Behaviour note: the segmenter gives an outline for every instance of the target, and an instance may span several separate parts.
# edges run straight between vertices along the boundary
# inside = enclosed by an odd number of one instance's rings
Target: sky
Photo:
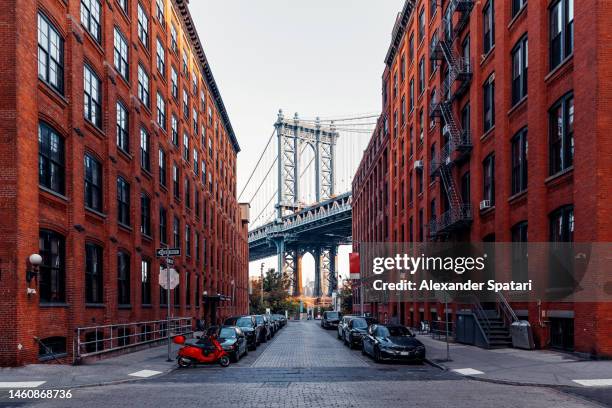
[[[278,110],[282,108],[287,116],[297,112],[304,117],[329,117],[378,112],[381,108],[381,78],[384,68],[384,59],[391,40],[391,34],[397,14],[402,8],[404,0],[191,0],[189,7],[241,148],[238,158],[238,192],[245,183],[272,131]],[[348,275],[348,248],[343,248],[339,254],[339,270],[341,275]],[[307,258],[303,265],[304,281],[313,280],[312,258]],[[259,274],[260,261],[250,266],[250,274]],[[266,268],[275,266],[274,260],[266,260]]]

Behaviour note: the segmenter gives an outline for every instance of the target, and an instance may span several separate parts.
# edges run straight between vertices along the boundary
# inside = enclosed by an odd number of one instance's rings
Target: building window
[[[425,9],[426,8],[422,7],[419,13],[418,18],[418,39],[419,43],[424,39],[425,31]]]
[[[119,251],[117,254],[118,288],[118,305],[130,305],[130,255],[123,251]]]
[[[123,12],[127,14],[128,12],[128,0],[118,0],[118,2]]]
[[[117,177],[117,197],[118,219],[118,223],[128,226],[130,225],[130,185],[121,177]]]
[[[466,205],[471,205],[471,193],[470,172],[465,172],[467,173],[464,173],[461,179],[461,195],[462,203]]]
[[[173,219],[173,247],[176,248],[180,248],[180,223],[179,219],[175,216]]]
[[[192,114],[192,119],[194,136],[198,137],[197,136],[198,134],[198,127],[199,129],[198,122],[198,115],[197,110],[194,106]]]
[[[99,304],[103,303],[103,264],[102,266],[103,254],[102,247],[92,243],[86,243],[86,262],[85,281],[86,303],[95,304]]]
[[[180,284],[179,284],[174,288],[173,293],[173,303],[175,308],[180,308]]]
[[[100,162],[95,159],[89,154],[85,154],[84,160],[85,180],[85,207],[101,212],[102,210],[102,168]]]
[[[138,96],[140,100],[146,107],[150,107],[149,77],[143,66],[139,64],[138,69]]]
[[[167,244],[167,212],[164,207],[160,207],[159,214],[159,234],[160,242],[165,244],[166,242]]]
[[[148,133],[145,129],[141,127],[140,130],[140,160],[141,168],[149,172],[150,170],[150,138]]]
[[[550,68],[551,70],[558,66],[562,61],[573,53],[574,31],[574,0],[558,0],[549,7],[550,19]]]
[[[189,154],[190,150],[189,143],[189,135],[186,133],[184,133],[183,142],[183,159],[187,162],[189,162]]]
[[[177,117],[173,114],[171,119],[171,123],[172,143],[176,146],[180,145],[179,144],[178,127],[178,121]]]
[[[495,94],[494,73],[487,80],[483,86],[484,112],[483,118],[484,120],[484,131],[486,132],[490,130],[495,124]]]
[[[144,305],[151,305],[151,261],[143,259],[141,261],[141,303]],[[163,303],[164,299],[160,299],[160,303]]]
[[[149,19],[142,5],[138,2],[137,14],[138,23],[137,21],[138,30],[138,36],[145,48],[149,49]]]
[[[165,186],[166,186],[167,175],[166,166],[166,154],[164,150],[160,148],[159,151],[158,161],[159,171],[159,179],[160,185]]]
[[[424,212],[422,208],[420,209],[419,210],[419,217],[418,221],[419,235],[419,242],[424,242]]]
[[[199,173],[199,167],[198,150],[194,148],[193,151],[193,170],[195,175],[197,176]]]
[[[171,48],[175,53],[178,52],[177,32],[176,28],[174,24],[171,24]]]
[[[81,22],[82,24],[95,40],[96,42],[101,43],[101,24],[100,24],[102,9],[101,4],[99,0],[81,0],[81,8],[80,12],[81,16]]]
[[[164,0],[156,0],[157,18],[160,23],[162,27],[165,27],[165,9]]]
[[[65,149],[63,138],[48,125],[41,122],[39,125],[38,137],[39,143],[39,184],[44,187],[60,194],[64,194],[65,190],[65,157],[64,153]]]
[[[419,70],[418,74],[419,78],[418,77],[419,83],[419,94],[423,94],[425,87],[425,66],[424,57],[421,57],[420,61],[419,62]]]
[[[151,206],[151,200],[149,196],[144,193],[141,193],[141,209],[140,207],[141,213],[141,233],[147,236],[151,236],[151,218],[150,214]]]
[[[127,39],[116,26],[114,29],[114,64],[117,71],[126,81],[129,77],[129,47]]]
[[[65,293],[65,241],[64,237],[52,231],[45,230],[41,230],[39,234],[39,251],[43,260],[39,270],[39,279],[40,303],[60,303],[65,302],[66,298]]]
[[[573,92],[563,97],[553,106],[549,112],[550,142],[550,174],[553,175],[572,166],[574,153],[574,101]]]
[[[425,126],[424,121],[424,115],[422,107],[419,111],[419,133],[420,143],[422,143],[424,139],[424,130]]]
[[[512,175],[512,195],[516,194],[527,189],[528,174],[527,161],[528,142],[527,139],[527,129],[523,129],[512,138],[511,145]]]
[[[185,248],[186,256],[191,257],[191,228],[189,224],[185,224]]]
[[[528,40],[525,35],[517,44],[512,51],[512,106],[518,102],[523,98],[527,96],[528,82],[527,78],[528,68]]]
[[[559,208],[550,214],[550,242],[573,242],[574,238],[574,211],[573,204]]]
[[[415,79],[411,78],[409,84],[409,111],[412,112],[414,108],[414,80]]]
[[[116,119],[117,121],[116,125],[117,139],[117,146],[125,152],[129,152],[129,114],[127,109],[123,103],[118,100],[116,105],[117,113]]]
[[[45,16],[39,13],[38,16],[38,74],[39,78],[61,94],[64,92],[64,40],[56,29]]]
[[[179,170],[177,165],[173,163],[173,172],[172,176],[173,180],[173,192],[174,196],[176,199],[180,199],[180,195],[179,174]]]
[[[414,57],[414,33],[411,33],[409,38],[408,57],[409,60],[412,61]]]
[[[166,78],[165,63],[165,50],[162,43],[159,38],[156,41],[156,66],[158,71],[162,77],[162,78]]]
[[[512,0],[512,15],[513,17],[517,15],[523,8],[527,3],[527,0]]]
[[[161,93],[157,92],[157,101],[156,105],[157,109],[157,123],[165,132],[166,128],[166,103],[161,94]]]
[[[96,127],[101,128],[101,82],[98,77],[88,65],[84,65],[84,118],[96,126]]]
[[[188,92],[186,88],[184,88],[183,91],[183,115],[186,120],[190,119],[189,118],[189,97]]]
[[[40,340],[38,355],[38,359],[41,361],[48,361],[55,358],[62,357],[67,355],[66,338],[59,336],[53,336],[55,337],[50,337]]]
[[[490,202],[490,206],[495,206],[495,156],[491,153],[483,162],[483,200],[487,200]]]
[[[483,34],[484,55],[491,51],[495,43],[494,22],[494,9],[493,0],[490,0],[483,8]]]
[[[185,303],[188,306],[192,305],[191,304],[191,275],[187,270],[185,281],[186,279],[186,284]]]
[[[178,98],[178,74],[173,66],[171,68],[171,93],[174,99],[177,100]]]
[[[190,182],[188,178],[184,178],[184,186],[185,204],[186,208],[190,208],[191,206],[191,193]]]
[[[198,308],[200,307],[200,275],[198,274],[196,274],[195,294],[194,299],[195,303],[195,307]]]

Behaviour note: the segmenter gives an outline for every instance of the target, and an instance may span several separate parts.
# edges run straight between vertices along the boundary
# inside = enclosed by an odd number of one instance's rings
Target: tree
[[[257,314],[264,313],[267,307],[273,312],[277,312],[282,313],[286,310],[291,311],[299,309],[299,303],[289,296],[288,292],[290,285],[289,276],[272,268],[266,272],[263,281],[264,299],[261,303],[261,278],[253,285],[250,297],[250,307],[251,313]]]
[[[343,314],[351,314],[353,311],[353,295],[352,280],[345,280],[342,288],[339,292],[339,296],[341,297],[341,310]]]

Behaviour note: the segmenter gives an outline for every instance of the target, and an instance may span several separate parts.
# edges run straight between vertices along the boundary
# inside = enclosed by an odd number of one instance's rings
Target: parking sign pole
[[[167,362],[172,362],[171,353],[171,346],[170,323],[170,275],[169,271],[170,259],[169,250],[166,253],[166,277],[167,287],[166,291],[167,303],[167,328],[166,326],[167,333],[168,351]]]

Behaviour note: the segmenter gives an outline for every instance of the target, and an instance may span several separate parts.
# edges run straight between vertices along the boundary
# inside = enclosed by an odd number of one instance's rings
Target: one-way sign
[[[173,257],[180,256],[181,252],[180,248],[158,248],[156,251],[156,255],[161,258],[166,257]]]

